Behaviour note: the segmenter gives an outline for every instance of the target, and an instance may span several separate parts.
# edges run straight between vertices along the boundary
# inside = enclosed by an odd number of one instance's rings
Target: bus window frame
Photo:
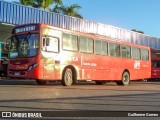
[[[144,48],[140,48],[141,56],[141,60],[144,61],[149,61],[149,50]],[[147,50],[148,59],[146,60],[142,59],[142,54],[143,56],[142,51],[143,50]]]
[[[124,59],[132,59],[132,49],[131,48],[133,47],[125,44],[120,44],[120,57]],[[121,48],[125,46],[125,47],[129,47],[130,53],[129,57],[124,57],[122,56],[122,52]]]
[[[62,45],[61,46],[62,50],[67,51],[78,52],[80,50],[79,47],[79,36],[78,35],[65,32],[62,32]],[[73,36],[77,36],[77,50],[68,50],[63,48],[63,35],[65,34],[72,35]]]
[[[121,44],[113,42],[108,42],[108,56],[112,57],[121,58],[122,58],[121,55],[121,51],[120,46],[121,48]],[[117,56],[118,55],[115,56],[111,55],[110,52],[110,44],[114,44],[119,46],[119,55]]]
[[[42,43],[41,50],[45,52],[54,53],[59,53],[60,51],[60,39],[58,37],[46,35],[44,35],[40,38],[42,38]],[[49,37],[56,38],[58,41],[58,52],[51,51],[47,51],[46,46],[46,38],[45,41],[45,46],[42,45],[44,45],[43,40],[45,36],[45,38]],[[43,48],[44,46],[44,50]]]
[[[141,48],[135,47],[136,46],[131,46],[131,59],[136,60],[142,60],[141,57]],[[133,58],[133,52],[132,48],[136,48],[139,49],[140,57],[141,58],[137,59]]]
[[[108,41],[103,40],[99,39],[94,39],[94,51],[95,55],[106,56],[108,56]],[[107,49],[106,54],[101,54],[103,53],[100,54],[96,53],[96,41],[98,41],[105,42],[107,46]],[[101,45],[101,47],[102,47],[102,46]]]
[[[96,39],[91,38],[91,37],[79,36],[79,51],[82,53],[91,54],[95,54],[94,50],[94,46],[95,42],[94,44],[95,40]],[[87,42],[89,38],[90,39],[91,39],[93,43],[92,50],[93,48],[92,52],[81,51],[81,42],[80,38],[87,38]],[[88,51],[88,48],[87,49]]]

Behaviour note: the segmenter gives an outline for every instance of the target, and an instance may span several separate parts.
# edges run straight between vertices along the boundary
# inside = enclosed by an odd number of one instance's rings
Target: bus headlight
[[[33,66],[33,68],[37,67],[38,65],[38,63],[35,63]]]
[[[29,71],[38,66],[38,63],[36,63],[32,65],[28,68],[28,72]]]
[[[32,66],[31,65],[28,69],[28,71],[32,70]]]

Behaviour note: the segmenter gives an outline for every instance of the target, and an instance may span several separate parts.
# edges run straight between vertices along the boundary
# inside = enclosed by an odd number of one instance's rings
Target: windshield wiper
[[[28,32],[27,37],[26,35],[27,42],[31,36],[31,32]]]

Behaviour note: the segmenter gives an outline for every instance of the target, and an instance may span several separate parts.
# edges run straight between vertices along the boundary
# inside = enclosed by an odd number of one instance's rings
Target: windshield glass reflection
[[[9,56],[11,58],[16,58],[20,57],[18,58],[27,57],[32,57],[38,55],[39,51],[39,34],[28,34],[26,35],[20,35],[12,37],[11,42],[11,44]]]

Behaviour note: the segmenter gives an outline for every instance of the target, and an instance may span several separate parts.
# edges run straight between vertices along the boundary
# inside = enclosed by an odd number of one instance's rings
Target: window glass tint
[[[160,68],[160,60],[153,60],[152,63],[152,67],[156,68]]]
[[[141,49],[141,59],[146,61],[149,60],[149,51],[145,49]]]
[[[121,54],[122,58],[130,58],[131,53],[130,48],[131,47],[127,46],[122,45],[121,48]]]
[[[138,60],[140,60],[140,49],[138,48],[132,47],[132,58]]]
[[[119,57],[120,55],[120,45],[112,43],[109,43],[109,54],[110,56],[114,56]]]
[[[95,40],[95,53],[97,54],[101,54],[101,41],[97,40]]]
[[[78,41],[78,37],[76,35],[64,34],[63,35],[63,49],[67,50],[71,50],[76,51],[78,50],[78,45],[77,47],[78,43],[77,45]]]
[[[98,54],[103,55],[107,55],[107,43],[104,41],[99,40],[95,40],[95,53]]]
[[[93,53],[93,39],[88,38],[88,51],[89,53]]]
[[[80,37],[80,51],[83,52],[87,52],[88,51],[87,42],[87,38],[83,37]]]
[[[102,55],[107,55],[107,50],[108,52],[107,47],[108,49],[107,45],[107,42],[103,41],[102,42]]]
[[[59,47],[58,42],[58,38],[51,37],[47,37],[49,38],[46,38],[46,51],[51,52],[58,52],[58,45]]]
[[[82,37],[80,37],[80,51],[82,52],[93,53],[93,39]]]

